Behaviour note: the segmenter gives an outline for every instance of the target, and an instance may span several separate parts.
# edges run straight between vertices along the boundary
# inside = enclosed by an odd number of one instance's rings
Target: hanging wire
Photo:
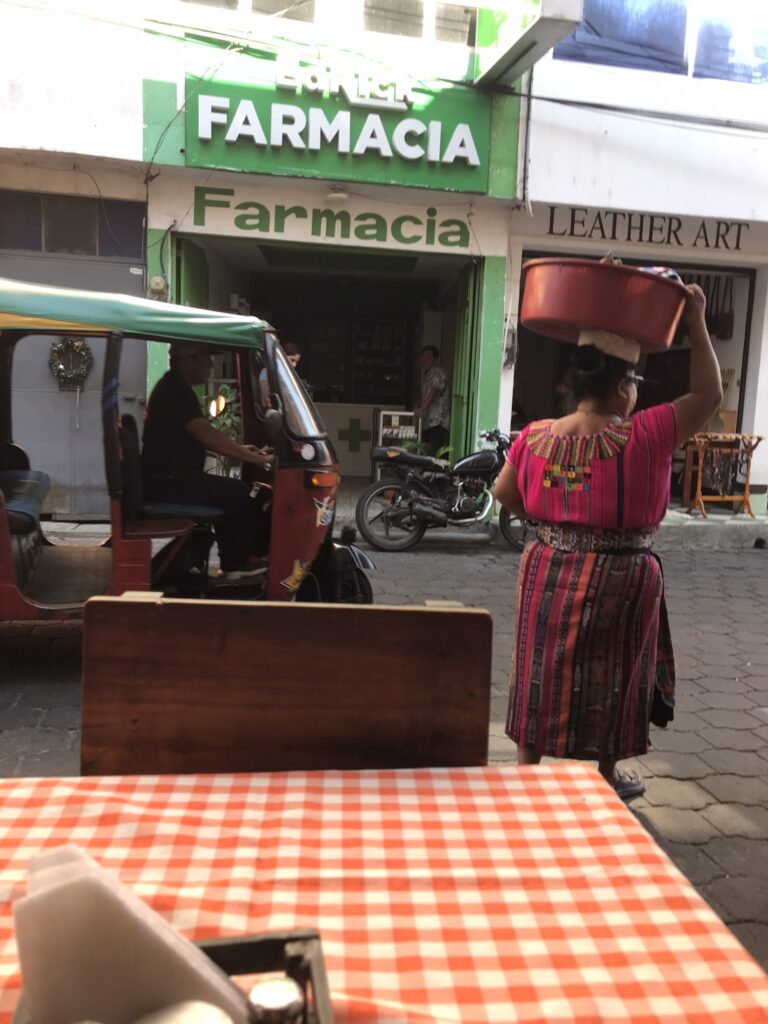
[[[135,248],[126,245],[118,238],[113,230],[108,214],[105,200],[98,182],[94,175],[90,171],[86,170],[75,164],[73,168],[76,172],[87,176],[92,182],[97,192],[107,230],[115,244],[126,252],[135,253]],[[117,201],[126,201],[124,200],[114,200]],[[144,251],[144,247],[142,247],[142,252]],[[141,255],[137,258],[142,258]]]

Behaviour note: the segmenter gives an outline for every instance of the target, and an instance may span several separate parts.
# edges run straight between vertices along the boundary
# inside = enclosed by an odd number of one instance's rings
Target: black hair
[[[577,403],[590,398],[599,404],[610,398],[621,381],[631,375],[634,368],[632,364],[613,356],[605,354],[592,345],[577,346],[572,355],[566,378],[568,389]]]
[[[302,354],[300,347],[296,344],[292,342],[288,342],[282,345],[285,354],[288,356],[296,355],[301,356]]]
[[[423,347],[421,351],[423,353],[428,352],[433,356],[435,360],[439,360],[440,353],[437,347],[431,344]]]

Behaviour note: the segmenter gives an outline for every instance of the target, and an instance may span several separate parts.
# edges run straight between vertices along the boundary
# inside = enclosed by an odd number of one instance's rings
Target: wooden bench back
[[[462,609],[167,600],[154,593],[90,599],[85,608],[81,774],[188,773],[479,765],[487,762],[491,677],[492,618],[487,611]]]

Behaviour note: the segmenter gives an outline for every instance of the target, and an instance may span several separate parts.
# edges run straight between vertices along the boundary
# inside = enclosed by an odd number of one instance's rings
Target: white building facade
[[[419,353],[423,344],[435,344],[451,377],[451,448],[458,457],[476,445],[479,431],[498,425],[506,302],[509,219],[517,195],[519,95],[476,88],[476,23],[488,15],[475,6],[316,0],[293,4],[234,0],[164,0],[126,5],[104,0],[21,0],[0,8],[0,276],[143,295],[190,305],[258,314],[303,348],[303,366],[347,475],[370,475],[377,409],[412,409],[419,384]],[[27,364],[20,345],[15,364],[14,436],[54,481],[51,514],[74,518],[101,518],[106,510],[98,425],[99,342],[93,341],[93,370],[81,394],[60,392],[44,360]],[[124,366],[120,405],[139,419],[147,390],[166,368],[166,347],[149,345],[147,361]],[[515,0],[517,14],[539,4]]]

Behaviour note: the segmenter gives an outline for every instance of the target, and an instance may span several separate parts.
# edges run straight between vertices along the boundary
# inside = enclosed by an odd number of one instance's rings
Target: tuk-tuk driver
[[[214,525],[222,572],[228,581],[236,582],[254,577],[263,571],[263,565],[253,555],[256,525],[249,485],[240,480],[204,472],[206,451],[271,470],[273,455],[269,449],[241,444],[213,426],[203,413],[193,387],[205,383],[211,374],[213,361],[209,350],[202,344],[173,343],[170,347],[170,368],[153,389],[147,405],[143,439],[142,462],[143,491],[147,500],[214,506],[222,509],[223,515]]]

